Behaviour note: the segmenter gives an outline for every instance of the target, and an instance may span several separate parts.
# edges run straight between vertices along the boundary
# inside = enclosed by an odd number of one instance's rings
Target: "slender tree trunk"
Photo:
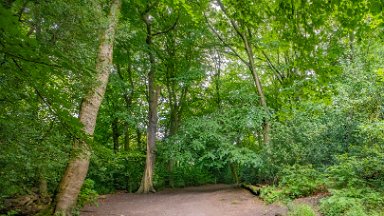
[[[144,151],[145,146],[143,145],[142,138],[142,134],[138,125],[136,128],[136,137],[137,145],[138,149],[142,151],[143,149]]]
[[[120,143],[119,145],[119,140],[120,134],[118,128],[118,118],[114,118],[112,122],[112,134],[114,146],[113,147],[115,153],[117,153],[119,151]]]
[[[215,81],[216,99],[216,103],[219,110],[220,112],[221,110],[221,101],[220,88],[221,80],[220,82],[221,74],[221,57],[219,52],[217,52],[216,72],[215,77]]]
[[[108,27],[102,36],[97,60],[96,69],[97,75],[95,88],[89,92],[82,102],[80,110],[79,118],[84,127],[84,132],[90,136],[93,136],[96,123],[97,114],[104,95],[107,84],[112,63],[113,44],[116,27],[121,4],[121,0],[113,0],[111,4]],[[55,215],[71,215],[73,207],[75,206],[78,195],[82,186],[88,170],[91,153],[90,146],[84,141],[76,140],[72,149],[72,155],[60,184],[58,193],[56,198]]]
[[[225,8],[221,0],[216,0],[219,5],[221,9],[228,18],[233,28],[241,39],[243,43],[248,59],[247,65],[251,73],[252,77],[254,81],[256,90],[259,96],[259,102],[267,114],[268,114],[268,109],[266,100],[262,87],[259,76],[258,76],[254,62],[254,55],[253,51],[252,46],[249,42],[247,35],[248,34],[250,38],[252,35],[249,28],[247,26],[245,29],[245,33],[241,31],[237,22],[230,17]],[[270,140],[270,135],[269,137],[270,129],[270,123],[268,117],[264,117],[263,122],[263,142],[264,144],[268,144]]]
[[[248,39],[244,34],[243,38],[245,47],[249,61],[249,69],[253,78],[257,92],[259,96],[259,102],[267,114],[268,114],[268,108],[266,100],[262,86],[260,79],[256,71],[256,68],[254,62],[253,51],[252,47],[249,43]],[[267,145],[270,141],[270,123],[268,118],[264,116],[263,121],[263,143]]]
[[[127,127],[125,128],[124,141],[124,151],[128,152],[130,149],[130,137],[129,128]]]
[[[124,98],[127,111],[130,113],[132,112],[131,110],[132,106],[133,98],[135,92],[135,88],[132,75],[132,66],[131,57],[129,51],[128,52],[128,70],[127,68],[128,75],[128,79],[130,84],[130,88],[129,91],[126,90],[123,96]],[[128,152],[130,149],[130,125],[127,121],[125,124],[124,131],[124,151]],[[126,81],[125,80],[121,72],[120,66],[118,64],[117,67],[117,71],[119,76],[122,81]]]
[[[169,137],[176,135],[180,125],[180,117],[179,108],[176,103],[171,105],[170,120],[170,124]],[[175,186],[174,181],[174,176],[173,174],[175,165],[175,161],[173,158],[169,158],[168,163],[167,169],[168,173],[168,178],[166,178],[166,180],[165,184],[173,188]]]

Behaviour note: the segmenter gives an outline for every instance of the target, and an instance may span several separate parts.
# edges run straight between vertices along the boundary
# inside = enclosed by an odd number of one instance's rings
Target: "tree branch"
[[[179,19],[179,15],[180,17],[179,13],[175,21],[172,26],[171,26],[165,30],[151,34],[151,36],[162,35],[160,34],[165,34],[175,29],[178,23]]]
[[[204,16],[206,20],[207,24],[209,28],[217,37],[223,44],[226,47],[230,49],[232,53],[226,52],[224,52],[230,55],[234,56],[240,59],[244,64],[249,65],[249,61],[248,63],[244,58],[243,59],[240,55],[232,46],[225,41],[222,37],[210,23],[205,13]]]

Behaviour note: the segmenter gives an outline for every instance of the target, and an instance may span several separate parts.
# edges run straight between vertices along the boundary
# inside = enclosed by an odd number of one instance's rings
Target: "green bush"
[[[379,149],[372,145],[370,148],[362,148],[359,152],[352,155],[344,154],[337,157],[337,164],[329,167],[327,171],[328,179],[328,186],[332,188],[330,197],[323,200],[321,204],[321,210],[326,216],[341,215],[384,215],[384,183],[384,155]]]
[[[282,170],[280,174],[282,177],[279,183],[279,187],[285,188],[285,192],[290,198],[294,198],[311,195],[317,192],[321,192],[325,190],[325,181],[323,176],[320,172],[316,170],[310,165],[303,166],[299,165],[293,165],[295,166],[288,167]]]
[[[81,189],[77,202],[77,206],[79,209],[83,207],[87,204],[96,204],[96,202],[98,198],[98,194],[95,190],[94,188],[95,184],[93,180],[89,179],[86,179]]]
[[[280,200],[287,201],[287,197],[288,198],[282,189],[278,187],[272,186],[268,186],[263,188],[260,190],[260,198],[267,202],[268,203],[272,203]]]
[[[266,201],[270,203],[279,200],[287,200],[310,195],[319,192],[325,191],[325,181],[323,176],[320,172],[316,170],[310,165],[303,166],[301,165],[292,165],[294,166],[289,166],[283,169],[279,174],[281,178],[278,184],[278,187],[270,186],[262,188],[260,197]]]
[[[306,204],[290,204],[289,206],[288,204],[289,213],[288,211],[288,216],[316,216],[316,212],[312,209],[312,207]]]
[[[89,172],[87,177],[94,180],[96,189],[99,194],[104,194],[112,192],[116,190],[126,190],[130,192],[134,192],[139,186],[143,172],[144,168],[145,159],[145,155],[141,152],[137,151],[125,152],[120,152],[116,154],[111,150],[105,147],[99,145],[95,145],[93,149],[94,149],[94,154],[92,155]]]
[[[368,215],[365,213],[365,209],[363,204],[363,200],[361,198],[351,197],[347,197],[349,196],[343,193],[347,191],[345,190],[341,190],[343,191],[334,191],[332,196],[321,201],[321,211],[324,215],[329,216],[343,216],[341,215],[350,216],[363,216]]]
[[[384,154],[379,150],[380,148],[371,147],[368,149],[364,149],[356,155],[351,155],[345,154],[337,157],[337,164],[334,165],[328,168],[327,172],[330,186],[336,188],[355,187],[357,188],[362,187],[379,188],[384,189]]]

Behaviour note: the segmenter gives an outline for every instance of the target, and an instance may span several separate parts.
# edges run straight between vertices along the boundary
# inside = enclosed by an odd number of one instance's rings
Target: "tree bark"
[[[158,116],[157,115],[158,100],[160,92],[160,88],[156,85],[155,78],[155,71],[156,73],[155,64],[155,59],[152,49],[152,35],[151,22],[149,18],[149,13],[143,14],[143,19],[145,23],[147,28],[147,32],[146,43],[148,47],[148,55],[150,63],[150,67],[148,75],[148,86],[149,106],[148,117],[147,138],[146,159],[146,163],[143,177],[139,188],[137,193],[143,193],[156,192],[153,185],[153,172],[156,154],[156,137]]]
[[[105,92],[112,64],[113,44],[116,26],[121,5],[121,0],[113,0],[111,4],[110,11],[108,18],[109,22],[107,28],[101,38],[101,42],[99,48],[96,66],[96,71],[97,75],[95,88],[89,92],[82,102],[79,117],[80,121],[83,125],[83,129],[86,134],[92,137],[95,130],[97,114]],[[72,155],[60,184],[58,193],[56,199],[56,203],[54,211],[55,215],[71,215],[85,178],[87,174],[91,153],[90,145],[84,141],[76,140],[72,148]]]

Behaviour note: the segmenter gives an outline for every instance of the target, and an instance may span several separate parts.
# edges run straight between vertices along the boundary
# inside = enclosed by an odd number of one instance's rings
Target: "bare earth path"
[[[89,206],[84,208],[81,212],[81,216],[173,216],[268,216],[285,215],[287,211],[286,207],[277,205],[267,205],[259,199],[243,189],[227,185],[206,185],[208,186],[192,187],[181,189],[167,190],[152,194],[143,195],[139,194],[120,193],[109,195],[104,199],[99,200],[99,206]]]

